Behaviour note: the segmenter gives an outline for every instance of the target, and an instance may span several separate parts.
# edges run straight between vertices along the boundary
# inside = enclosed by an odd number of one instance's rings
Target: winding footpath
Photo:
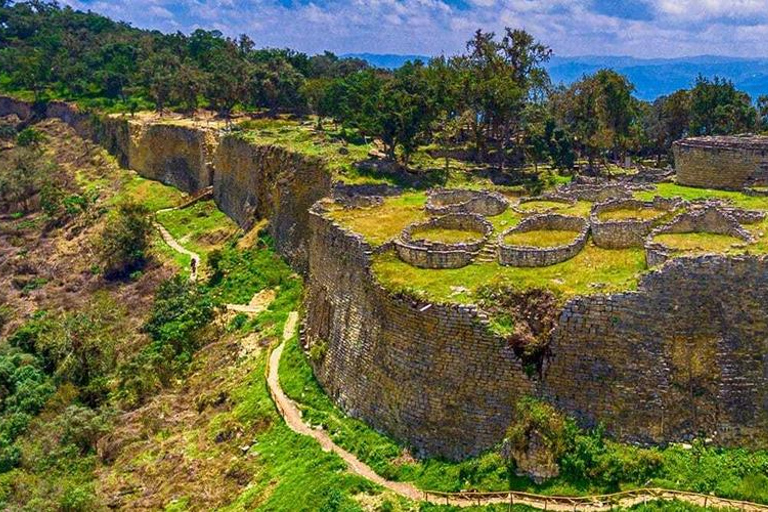
[[[750,512],[768,512],[768,506],[694,493],[653,488],[646,488],[612,494],[577,497],[547,496],[521,492],[469,492],[447,493],[422,490],[410,483],[387,480],[379,475],[370,467],[350,452],[337,445],[325,430],[312,428],[303,422],[300,408],[283,391],[279,382],[279,364],[286,342],[296,334],[299,317],[297,312],[291,312],[285,325],[280,344],[270,352],[266,369],[266,378],[270,394],[281,416],[292,431],[315,439],[324,451],[335,453],[345,462],[351,472],[398,495],[413,501],[424,501],[438,505],[450,505],[464,507],[498,504],[518,504],[544,510],[563,511],[586,511],[599,512],[612,510],[617,507],[626,508],[656,500],[677,500],[704,507],[728,508]],[[201,259],[200,255],[183,247],[156,219],[154,223],[165,243],[174,250],[191,258],[193,262],[190,279],[196,280]],[[255,314],[264,310],[266,306],[255,301],[248,305],[226,304],[226,310]],[[155,213],[177,209],[179,207],[161,210]]]
[[[426,501],[433,504],[463,507],[496,504],[520,504],[543,510],[564,511],[582,510],[595,512],[612,510],[617,507],[624,508],[657,500],[678,500],[705,507],[729,508],[747,511],[768,511],[768,506],[700,494],[654,488],[648,488],[607,495],[579,497],[566,497],[548,496],[519,492],[481,493],[477,492],[447,493],[421,490],[409,483],[391,481],[382,477],[353,454],[334,443],[325,430],[312,428],[303,422],[300,409],[283,391],[279,382],[279,364],[286,342],[296,334],[299,313],[292,311],[285,325],[281,343],[270,354],[266,370],[266,378],[271,396],[280,414],[290,429],[299,434],[314,438],[325,452],[333,452],[343,459],[351,472],[403,497],[415,501]]]

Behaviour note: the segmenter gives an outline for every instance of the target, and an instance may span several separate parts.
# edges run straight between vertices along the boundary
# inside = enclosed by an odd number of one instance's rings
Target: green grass
[[[583,294],[602,293],[635,289],[640,275],[646,269],[644,251],[638,248],[615,250],[602,249],[588,243],[583,251],[571,260],[547,267],[533,268],[503,267],[495,263],[476,263],[460,269],[419,269],[401,261],[392,253],[381,254],[374,257],[372,269],[379,281],[391,290],[415,292],[427,299],[439,302],[463,302],[476,300],[475,292],[483,285],[495,282],[510,282],[523,289],[538,288],[550,289],[566,297]],[[465,293],[455,293],[455,286],[462,286],[470,291]]]
[[[466,489],[489,491],[515,490],[552,495],[577,495],[607,493],[623,489],[635,488],[643,484],[660,487],[706,493],[715,492],[718,496],[768,503],[768,477],[763,473],[768,464],[768,451],[751,452],[743,449],[722,449],[710,448],[696,442],[691,450],[675,444],[663,450],[655,449],[646,450],[605,440],[596,454],[620,465],[622,460],[637,457],[638,453],[659,453],[661,465],[649,482],[629,482],[583,481],[564,475],[540,485],[509,473],[502,458],[494,451],[458,463],[433,459],[419,460],[403,457],[403,449],[399,444],[369,427],[361,421],[348,417],[333,404],[317,382],[305,355],[295,338],[287,343],[279,368],[281,386],[288,396],[298,403],[306,423],[324,428],[336,443],[355,454],[381,475],[391,480],[412,482],[421,489],[451,492]],[[679,510],[699,510],[695,507],[659,503],[638,510]],[[593,438],[581,433],[582,442],[595,449]]]
[[[426,193],[407,193],[403,195],[385,198],[383,205],[377,207],[361,209],[351,209],[347,210],[339,208],[329,213],[330,218],[354,232],[363,235],[368,242],[375,246],[385,243],[399,236],[405,227],[412,223],[421,221],[427,218],[423,208],[426,201]]]
[[[482,235],[476,232],[456,229],[435,228],[417,232],[413,236],[413,240],[424,240],[434,242],[449,244],[477,242],[482,239]]]
[[[545,248],[558,247],[570,244],[578,237],[579,232],[567,230],[534,230],[530,231],[509,233],[504,238],[505,243],[512,246],[533,247],[540,247]]]
[[[126,173],[125,177],[119,191],[111,200],[111,204],[116,204],[125,200],[129,200],[140,203],[147,207],[152,212],[162,209],[174,207],[181,203],[185,195],[177,189],[173,187],[165,185],[157,181],[149,180],[141,177],[134,173]]]
[[[727,235],[711,233],[693,232],[689,233],[668,233],[657,235],[654,240],[674,250],[692,253],[723,253],[728,251],[735,245],[745,245],[744,241],[738,238]]]
[[[598,215],[599,220],[604,221],[638,220],[642,221],[655,219],[666,214],[667,212],[653,208],[631,208],[627,207],[614,210],[600,212]]]
[[[685,200],[691,201],[705,199],[723,199],[732,201],[734,205],[748,209],[768,210],[768,197],[752,197],[737,191],[729,191],[688,187],[679,185],[672,183],[661,183],[656,185],[656,190],[643,191],[636,193],[635,197],[642,200],[652,200],[654,196],[659,196],[667,198],[680,197]]]
[[[201,255],[202,263],[206,263],[208,255],[212,250],[220,249],[228,239],[230,239],[240,231],[238,226],[218,208],[212,200],[198,202],[187,208],[162,212],[157,215],[157,219],[173,236],[180,243],[186,248]]]
[[[518,209],[525,212],[536,213],[541,213],[547,211],[553,210],[557,211],[567,209],[570,205],[566,203],[544,200],[536,200],[520,203],[517,207]]]

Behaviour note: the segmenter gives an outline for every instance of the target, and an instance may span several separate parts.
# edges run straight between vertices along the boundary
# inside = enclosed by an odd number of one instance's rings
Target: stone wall
[[[369,271],[371,247],[317,212],[310,218],[312,230],[305,342],[322,356],[314,362],[317,377],[330,396],[347,412],[415,447],[418,453],[459,459],[497,444],[513,417],[513,402],[528,393],[549,401],[588,427],[602,422],[620,440],[654,443],[689,440],[693,434],[710,436],[718,443],[768,447],[768,262],[765,258],[712,256],[672,261],[644,278],[636,292],[573,298],[565,303],[553,333],[541,376],[528,379],[507,343],[491,334],[484,314],[473,307],[419,303],[385,292]]]
[[[275,146],[259,146],[235,136],[227,136],[222,139],[215,154],[214,198],[218,206],[242,227],[248,229],[259,219],[269,219],[271,232],[278,250],[294,267],[305,273],[308,267],[309,210],[316,201],[331,194],[331,177],[322,160],[300,155]]]
[[[626,200],[613,200],[598,204],[594,206],[590,216],[590,223],[593,241],[598,247],[610,249],[619,249],[633,247],[643,247],[647,236],[660,221],[667,216],[662,212],[670,212],[683,205],[682,200],[671,200],[656,196],[655,200],[646,202],[632,199]],[[656,209],[662,211],[656,219],[643,220],[639,219],[601,220],[600,215],[602,213],[619,210],[628,208],[637,209]]]
[[[492,224],[479,215],[464,213],[454,213],[408,226],[394,243],[397,254],[404,261],[414,266],[422,268],[439,269],[460,268],[468,265],[487,242],[493,230]],[[474,240],[465,242],[453,243],[443,243],[422,239],[418,239],[414,236],[433,229],[454,229],[474,233]]]
[[[133,169],[142,176],[174,186],[191,195],[209,186],[214,186],[214,198],[220,208],[244,228],[249,228],[258,220],[267,219],[278,251],[299,271],[305,273],[308,267],[307,245],[309,238],[308,224],[309,208],[318,200],[331,194],[331,177],[322,160],[302,156],[278,147],[262,146],[233,137],[220,138],[219,132],[210,129],[163,122],[156,123],[136,121],[126,116],[99,116],[83,111],[68,103],[50,102],[42,116],[58,118],[72,126],[80,136],[94,140],[116,157],[121,166]],[[0,115],[15,114],[21,118],[32,117],[31,105],[0,96]]]
[[[768,137],[703,137],[684,139],[675,143],[673,146],[678,184],[697,187],[738,190],[748,186],[768,184]]]
[[[526,377],[520,361],[506,342],[492,335],[485,326],[487,320],[473,307],[419,303],[393,296],[378,286],[369,271],[371,249],[359,236],[346,232],[338,225],[316,213],[311,216],[310,279],[306,304],[305,342],[325,356],[313,363],[316,376],[328,394],[347,412],[415,448],[416,453],[457,459],[478,453],[499,441],[508,427],[514,402],[533,391],[534,383]]]
[[[503,232],[499,235],[498,246],[499,262],[503,265],[522,267],[542,267],[556,264],[572,258],[582,251],[587,242],[589,234],[589,225],[585,219],[557,214],[543,214],[526,218],[516,226]],[[506,236],[512,233],[530,232],[539,230],[559,230],[572,231],[576,233],[572,242],[564,246],[552,247],[520,246],[509,245],[504,241]]]
[[[717,205],[705,205],[694,208],[690,211],[679,214],[668,223],[656,229],[649,234],[645,243],[646,262],[649,267],[657,266],[667,261],[679,252],[662,244],[655,240],[658,235],[670,233],[711,233],[731,236],[742,240],[748,243],[753,242],[753,236],[746,230],[742,226],[733,214]]]
[[[589,427],[603,421],[610,433],[623,440],[652,443],[690,440],[693,435],[712,437],[717,443],[761,447],[768,446],[768,265],[766,258],[743,257],[702,256],[697,258],[673,260],[644,279],[637,292],[578,298],[567,303],[552,338],[549,357],[544,368],[542,396]]]
[[[486,216],[495,216],[505,212],[509,205],[508,201],[501,194],[488,191],[478,191],[462,189],[434,189],[429,192],[428,198],[425,208],[430,215],[442,215],[468,213]]]

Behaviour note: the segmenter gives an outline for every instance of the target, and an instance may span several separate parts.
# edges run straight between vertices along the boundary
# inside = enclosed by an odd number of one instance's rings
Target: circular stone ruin
[[[548,195],[546,196],[529,197],[520,199],[513,207],[513,211],[522,215],[537,215],[551,213],[574,206],[577,200],[561,196]]]
[[[645,243],[646,262],[649,267],[660,265],[675,256],[688,254],[694,255],[723,252],[730,249],[754,242],[752,235],[744,229],[732,213],[716,206],[705,206],[678,215],[669,223],[652,231],[648,236]]]
[[[432,215],[438,216],[451,214],[464,213],[476,214],[484,216],[495,216],[505,212],[509,205],[507,199],[499,193],[488,191],[478,191],[462,189],[436,189],[429,192],[427,202],[425,206],[426,211]]]
[[[620,249],[632,247],[643,247],[646,237],[661,220],[675,210],[683,206],[684,202],[680,198],[668,199],[656,196],[653,201],[627,200],[611,200],[595,205],[592,210],[590,217],[590,225],[594,243],[599,247],[609,249]]]
[[[468,265],[487,242],[493,230],[492,224],[478,214],[451,214],[408,226],[394,243],[396,251],[400,259],[416,267],[434,269],[460,268]]]
[[[542,267],[556,264],[575,257],[585,246],[588,238],[589,230],[589,224],[584,218],[555,214],[545,214],[524,219],[520,224],[502,233],[499,237],[499,262],[503,265],[521,267]]]

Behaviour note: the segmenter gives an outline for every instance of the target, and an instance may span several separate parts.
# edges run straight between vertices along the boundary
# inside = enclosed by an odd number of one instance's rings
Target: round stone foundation
[[[599,247],[609,249],[620,249],[634,247],[643,247],[646,238],[653,229],[664,217],[683,205],[683,201],[679,199],[668,199],[657,197],[653,201],[627,200],[612,200],[595,205],[590,216],[590,225],[594,243]],[[654,218],[643,218],[639,213],[637,218],[615,219],[601,219],[601,215],[606,213],[629,209],[646,210],[655,210],[659,212]]]
[[[585,247],[589,233],[589,224],[584,218],[554,214],[544,214],[525,219],[518,225],[502,233],[499,237],[499,263],[506,266],[527,267],[542,267],[557,264],[575,257]],[[544,247],[513,245],[508,245],[504,240],[510,233],[522,233],[540,230],[553,230],[572,231],[577,233],[572,242],[565,245],[554,247]]]
[[[480,215],[472,214],[451,214],[408,226],[394,243],[395,249],[400,259],[416,267],[434,269],[460,268],[470,264],[477,254],[488,241],[493,231],[493,225]],[[445,243],[415,238],[416,234],[437,229],[447,229],[465,231],[478,234],[477,240],[469,242],[451,243]]]

